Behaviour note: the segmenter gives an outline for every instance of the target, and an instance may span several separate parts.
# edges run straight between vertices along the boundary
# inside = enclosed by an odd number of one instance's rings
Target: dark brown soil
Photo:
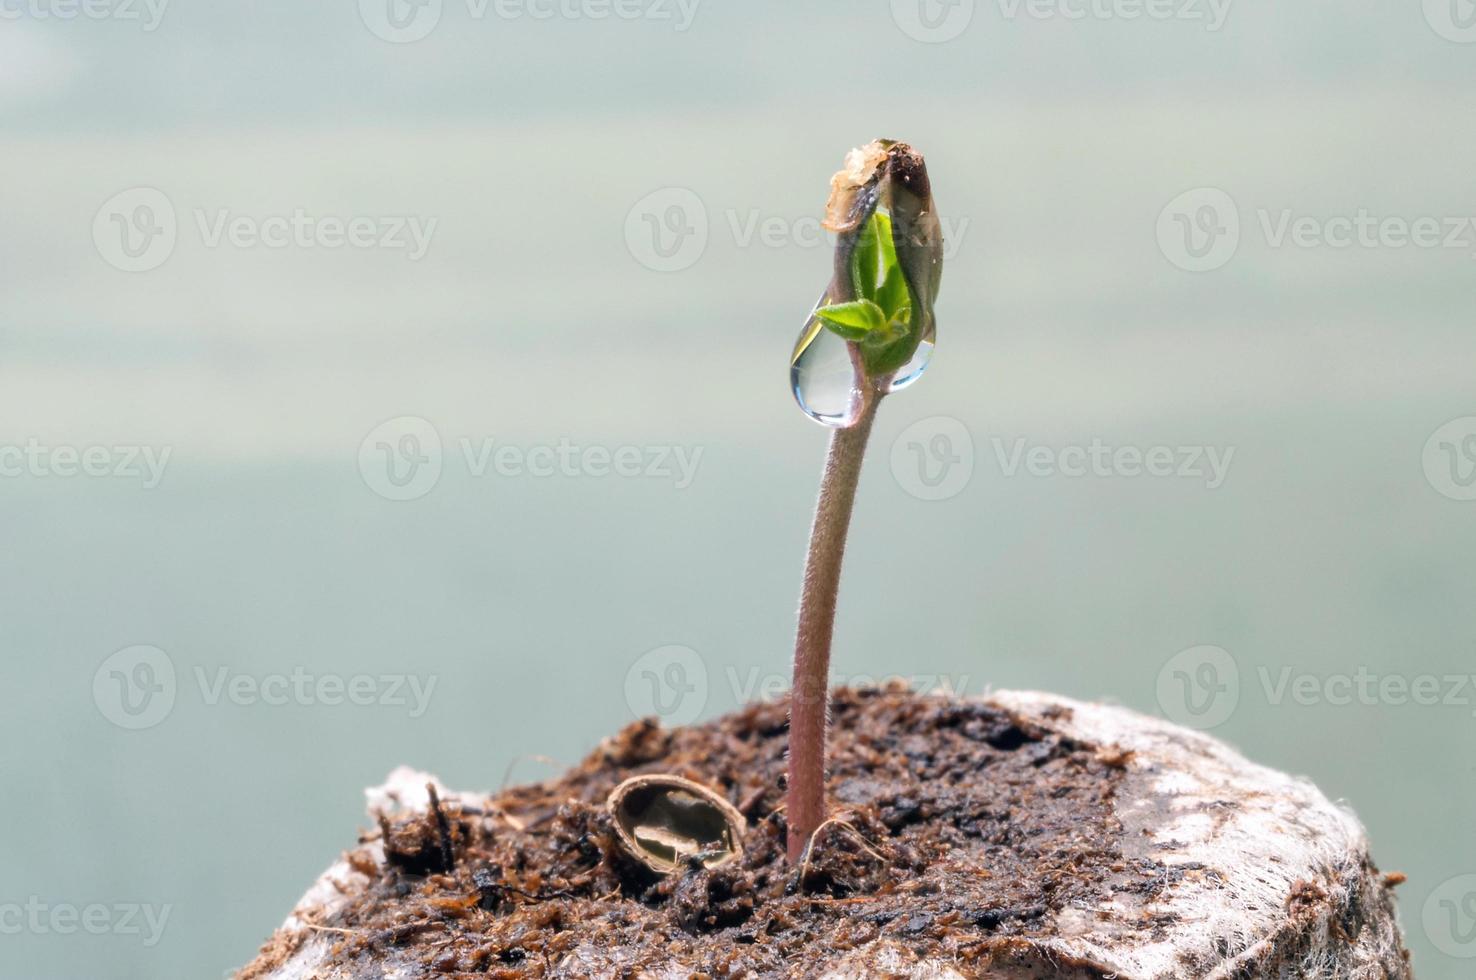
[[[388,868],[381,870],[363,848],[349,859],[374,879],[367,891],[319,928],[339,937],[333,960],[353,976],[380,978],[392,964],[409,976],[535,977],[584,975],[575,966],[595,950],[620,969],[601,975],[638,977],[644,967],[677,961],[699,976],[759,978],[819,975],[825,962],[878,938],[892,939],[921,956],[945,958],[966,974],[983,971],[995,959],[1016,956],[1060,908],[1097,906],[1114,894],[1142,902],[1182,872],[1133,856],[1111,806],[1122,777],[1123,754],[1043,731],[986,704],[889,690],[839,691],[833,696],[830,795],[836,821],[820,831],[806,868],[789,868],[784,859],[783,785],[786,713],[784,704],[755,705],[699,727],[667,731],[648,721],[627,727],[561,779],[506,791],[476,806],[446,802],[444,827],[430,814],[389,825]],[[726,796],[748,819],[744,854],[729,865],[655,879],[623,858],[603,804],[610,790],[632,774],[672,773],[706,784]],[[291,945],[280,936],[242,976],[258,976],[280,961]]]

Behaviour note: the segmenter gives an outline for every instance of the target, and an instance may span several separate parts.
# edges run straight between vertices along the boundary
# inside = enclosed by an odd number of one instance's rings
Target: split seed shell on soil
[[[671,775],[642,775],[625,780],[612,791],[607,800],[620,846],[631,857],[660,876],[686,869],[693,858],[709,869],[726,863],[741,855],[745,819],[723,796],[696,782]]]

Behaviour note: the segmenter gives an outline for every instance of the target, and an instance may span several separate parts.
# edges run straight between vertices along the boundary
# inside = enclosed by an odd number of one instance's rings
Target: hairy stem
[[[791,864],[798,863],[811,836],[825,819],[825,766],[829,665],[838,590],[847,536],[865,451],[882,394],[868,385],[857,423],[832,432],[805,567],[795,651],[790,716],[787,806],[787,856]]]

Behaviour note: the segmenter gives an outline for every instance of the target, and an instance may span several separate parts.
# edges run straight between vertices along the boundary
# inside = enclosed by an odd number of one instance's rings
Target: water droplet
[[[935,345],[931,336],[921,341],[910,360],[894,374],[887,388],[888,393],[899,391],[911,385],[919,379],[927,368],[932,358]]]
[[[815,421],[830,427],[845,428],[855,423],[859,417],[861,404],[860,384],[846,341],[829,329],[812,312],[800,334],[792,356],[790,372],[793,394],[800,408]],[[822,295],[815,308],[827,303],[827,297]]]

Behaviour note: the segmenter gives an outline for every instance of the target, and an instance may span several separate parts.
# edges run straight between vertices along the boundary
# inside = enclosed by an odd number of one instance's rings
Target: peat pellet
[[[831,811],[800,868],[786,863],[782,788],[785,705],[756,704],[699,726],[669,730],[638,722],[607,740],[582,763],[555,779],[490,795],[453,793],[435,784],[445,812],[455,816],[454,860],[424,867],[386,859],[379,833],[370,833],[317,881],[255,960],[238,974],[245,980],[360,980],[469,974],[508,977],[826,977],[1179,980],[1402,980],[1411,976],[1391,889],[1401,876],[1379,873],[1358,820],[1306,781],[1250,762],[1220,740],[1127,710],[1032,692],[1000,692],[978,701],[889,689],[835,691],[828,791]],[[675,776],[705,786],[741,814],[742,852],[718,869],[698,860],[658,878],[631,873],[605,800],[627,778]],[[425,775],[401,768],[369,793],[374,824],[394,827],[396,838],[437,840]]]

